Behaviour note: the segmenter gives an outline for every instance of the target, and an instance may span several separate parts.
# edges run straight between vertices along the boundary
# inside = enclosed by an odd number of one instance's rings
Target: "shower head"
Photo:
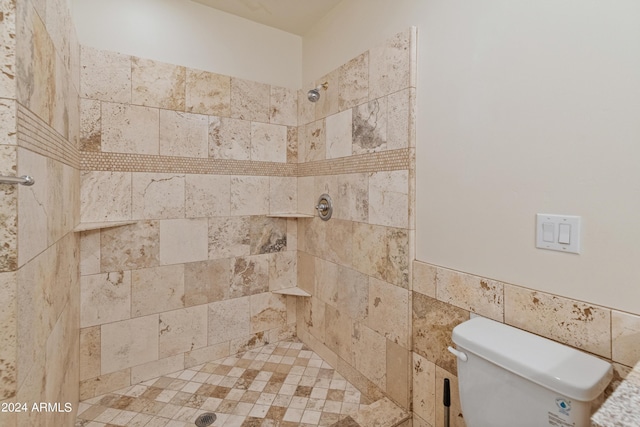
[[[307,96],[309,101],[314,103],[318,101],[320,97],[320,89],[322,89],[326,90],[328,87],[328,82],[325,82],[315,88],[308,91]]]

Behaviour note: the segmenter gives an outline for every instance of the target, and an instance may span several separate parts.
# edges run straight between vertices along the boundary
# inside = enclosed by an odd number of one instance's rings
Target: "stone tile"
[[[330,115],[337,113],[339,109],[339,93],[340,89],[339,80],[339,69],[335,69],[324,76],[316,80],[314,87],[316,87],[324,83],[328,84],[327,89],[320,89],[320,99],[315,104],[315,116],[316,120],[322,119]]]
[[[15,70],[16,66],[15,62],[16,38],[16,6],[15,2],[7,1],[0,2],[0,11],[3,15],[3,24],[0,30],[0,43],[4,48],[3,53],[0,57],[0,98],[6,98],[15,99],[16,95],[15,90],[16,86],[15,79]]]
[[[273,124],[251,122],[251,160],[256,161],[278,162],[283,163],[287,163],[287,127]]]
[[[250,254],[251,247],[250,234],[250,217],[247,216],[230,217],[209,218],[209,241],[208,243],[210,259],[234,257],[245,256]]]
[[[211,302],[224,300],[229,298],[230,276],[230,259],[215,259],[206,261],[185,264],[185,305],[187,307]]]
[[[17,280],[15,272],[5,272],[0,274],[0,300],[4,301],[0,309],[0,339],[3,343],[0,349],[0,377],[3,379],[0,383],[0,400],[9,399],[15,396],[18,388],[16,371],[17,367],[17,301],[16,296]]]
[[[410,340],[409,295],[410,291],[374,278],[369,278],[368,316],[367,325],[375,331],[384,336],[391,341],[405,348],[409,348],[410,344]]]
[[[413,263],[413,278],[412,283],[414,291],[433,298],[436,298],[436,283],[437,267],[432,265],[414,260]]]
[[[297,251],[297,287],[313,295],[317,295],[316,291],[317,287],[315,277],[317,267],[319,271],[323,266],[321,262],[322,260],[302,251]],[[336,301],[337,303],[337,283],[336,286]],[[336,270],[337,272],[337,265]]]
[[[103,152],[113,152],[139,154],[159,154],[159,109],[126,104],[102,102],[102,123],[101,146]]]
[[[276,253],[269,257],[269,291],[294,287],[297,285],[297,251],[285,251]]]
[[[313,82],[303,85],[302,89],[298,90],[298,125],[301,126],[305,125],[315,120],[315,114],[316,104],[308,101],[307,94],[308,91],[316,86]]]
[[[231,77],[225,76],[205,71],[196,70],[187,68],[186,79],[186,111],[189,112],[219,116],[224,117],[230,117],[231,109]]]
[[[612,357],[613,361],[626,365],[630,367],[635,365],[640,359],[640,316],[630,314],[616,311],[612,311],[611,315],[612,329]]]
[[[432,426],[435,425],[435,414],[438,408],[436,400],[436,365],[415,352],[412,352],[413,360],[412,368],[413,396],[413,412]]]
[[[179,354],[207,346],[208,309],[207,304],[196,306],[178,310],[161,313],[159,319],[159,357],[162,358]]]
[[[48,180],[52,174],[49,170],[47,158],[41,155],[19,147],[17,155],[17,176],[26,175],[32,176],[40,185],[28,186],[17,186],[17,212],[29,212],[29,221],[17,221],[17,242],[21,242],[17,246],[18,264],[22,265],[47,248],[48,222],[48,214],[51,210]],[[8,205],[9,213],[11,213],[12,207]],[[11,197],[7,196],[11,203]],[[8,224],[12,225],[10,220]],[[11,237],[11,231],[8,236]]]
[[[264,215],[268,213],[269,209],[269,177],[247,176],[231,176],[231,215],[237,216],[242,215]]]
[[[573,300],[505,284],[504,289],[505,323],[516,327],[607,358],[611,358],[611,310]]]
[[[355,368],[363,374],[381,389],[385,391],[387,386],[386,345],[386,339],[360,322],[354,322],[353,327],[353,359],[355,363]]]
[[[339,74],[339,110],[343,111],[361,104],[367,101],[369,93],[369,52],[365,52],[349,61],[340,67]]]
[[[451,398],[450,415],[450,423],[451,427],[466,427],[460,405],[458,383],[457,377],[451,374],[439,366],[436,366],[436,407],[440,408],[443,401],[443,386],[444,378],[448,378],[450,381],[450,394]],[[435,426],[444,425],[444,411],[436,409]]]
[[[123,103],[130,103],[132,90],[131,75],[131,57],[123,54],[101,50],[86,46],[82,46],[80,54],[81,62],[81,68],[80,97],[104,101]]]
[[[327,337],[325,333],[327,329],[325,322],[327,305],[315,297],[311,297],[309,298],[302,298],[300,304],[297,304],[297,312],[296,317],[301,320],[300,326],[310,333],[314,337],[325,344],[327,347],[331,348],[330,344],[326,339]],[[334,336],[332,343],[337,344],[337,340]],[[338,313],[335,309],[329,314]],[[333,350],[337,347],[334,345]]]
[[[324,240],[322,247],[323,251],[322,256],[328,260],[343,265],[348,266],[352,265],[353,252],[349,249],[353,247],[353,228],[355,224],[350,221],[345,221],[337,219],[331,219],[331,225],[317,218],[317,223],[322,222],[325,227]]]
[[[437,300],[454,305],[471,312],[502,322],[504,318],[503,290],[504,286],[502,283],[484,278],[442,268],[436,268]]]
[[[116,272],[104,273],[81,277],[80,310],[80,327],[84,328],[126,319],[131,317],[131,271]]]
[[[101,102],[96,100],[82,98],[80,101],[80,150],[85,151],[101,151]]]
[[[326,117],[326,159],[345,157],[352,155],[352,109],[348,109],[339,113]]]
[[[252,216],[250,219],[250,253],[253,255],[278,252],[287,250],[286,231],[287,224],[286,219],[280,218],[275,218],[260,216]]]
[[[125,269],[147,268],[159,265],[160,240],[159,229],[159,221],[140,221],[134,224],[118,227],[103,229],[101,233],[101,272],[119,271]]]
[[[389,171],[370,173],[368,182],[369,186],[369,191],[368,216],[370,224],[375,224],[401,228],[408,228],[409,197],[408,196],[409,187],[408,178],[408,171]]]
[[[226,357],[230,355],[228,342],[224,342],[222,343],[216,344],[186,352],[184,358],[185,368],[194,367],[213,360],[217,360]]]
[[[344,267],[340,267],[334,263],[323,260],[319,258],[315,258],[315,288],[312,293],[324,302],[336,308],[338,307],[338,284],[340,271],[345,269]]]
[[[0,271],[15,271],[18,267],[18,224],[17,220],[18,216],[18,190],[17,186],[11,185],[2,185],[0,192],[0,223],[2,226],[0,229],[0,239],[3,243],[0,247]],[[17,149],[13,146],[0,146],[0,165],[4,171],[10,171],[15,170],[15,166],[17,162],[16,155]]]
[[[131,280],[132,284],[131,289],[131,312],[134,317],[157,313],[184,307],[184,265],[180,264],[133,270]]]
[[[250,317],[250,301],[249,297],[243,297],[208,304],[208,341],[209,345],[229,341],[238,337],[250,335],[251,328]]]
[[[230,216],[230,180],[229,176],[208,175],[203,174],[201,175],[188,174],[186,177],[186,215],[189,218]]]
[[[101,330],[101,367],[103,375],[158,359],[158,315],[153,315],[102,325]]]
[[[469,319],[469,312],[414,292],[413,297],[413,313],[412,317],[413,323],[413,350],[430,361],[452,373],[456,374],[456,359],[446,348],[453,345],[451,335],[453,328],[459,324]]]
[[[206,260],[208,257],[208,222],[206,218],[200,218],[196,219],[180,219],[164,220],[160,221],[160,244],[159,257],[161,265],[173,264]]]
[[[135,384],[144,381],[152,380],[160,375],[164,375],[176,372],[185,369],[184,360],[184,354],[181,353],[177,355],[160,359],[136,366],[131,368],[131,382]]]
[[[409,247],[408,234],[405,230],[358,223],[353,223],[353,265],[358,271],[404,288],[408,290]]]
[[[325,325],[325,345],[348,363],[354,365],[355,350],[352,347],[352,340],[356,341],[358,332],[354,331],[354,325],[351,319],[345,314],[335,309],[329,305],[325,305],[324,321]],[[368,361],[362,361],[362,363],[368,363],[367,367],[359,366],[354,367],[367,375],[363,370],[371,368],[376,365],[376,359]],[[379,375],[384,375],[384,368],[382,374],[378,373],[372,374],[380,380],[383,379]],[[367,344],[373,344],[372,342]]]
[[[132,175],[132,219],[162,219],[185,218],[185,175],[170,174],[164,173],[140,173],[134,172]]]
[[[352,137],[353,144],[352,149],[353,154],[362,154],[382,151],[387,149],[387,98],[375,99],[367,103],[359,105],[353,109]]]
[[[304,135],[299,135],[299,162],[308,162],[320,160],[324,160],[326,157],[326,135],[325,120],[318,120],[308,124],[304,128]]]
[[[267,84],[231,77],[231,117],[238,119],[265,123],[269,122],[269,108],[271,87]]]
[[[410,416],[408,412],[399,407],[388,398],[385,397],[371,404],[366,406],[356,413],[353,418],[359,425],[366,426],[374,425],[376,424],[403,427],[407,426],[400,422]]]
[[[136,57],[131,57],[131,66],[132,103],[139,105],[162,108],[172,110],[185,110],[185,91],[186,71],[185,67],[160,62]]]
[[[269,291],[269,261],[270,255],[255,255],[257,256],[239,257],[231,262],[231,281],[229,293],[231,298],[236,298]]]
[[[85,275],[96,274],[100,272],[100,230],[93,230],[80,233],[80,275]]]
[[[411,31],[407,30],[397,34],[379,46],[369,50],[369,99],[375,99],[398,91],[409,87],[411,83]]]
[[[251,333],[255,333],[264,331],[275,328],[283,327],[287,322],[287,317],[286,296],[267,292],[265,293],[257,294],[250,297]]]
[[[4,99],[0,98],[0,144],[5,145],[17,145],[17,132],[16,109],[16,101],[13,99]],[[14,158],[8,166],[15,166],[15,160]]]
[[[161,109],[159,112],[159,155],[200,158],[207,158],[209,151],[209,117],[205,115],[195,114],[178,111],[174,111]]]
[[[118,390],[131,385],[130,376],[131,376],[129,368],[123,370],[107,374],[80,382],[80,399],[83,400],[89,399],[94,397],[111,391]]]
[[[251,156],[251,122],[249,121],[230,118],[210,116],[209,121],[209,156],[218,159],[250,160]]]
[[[314,177],[297,177],[297,184],[298,203],[297,212],[300,213],[317,215],[317,211],[315,209],[316,202],[320,194],[315,194],[314,185]],[[298,221],[301,223],[304,221],[300,220]]]
[[[337,283],[337,307],[340,312],[347,315],[351,319],[355,321],[363,321],[367,319],[369,306],[369,278],[365,275],[352,269],[341,266],[338,266]]]
[[[387,99],[388,114],[387,131],[387,149],[392,150],[397,149],[401,149],[415,146],[415,141],[412,141],[412,129],[415,125],[415,102],[413,89],[406,89],[396,93],[390,94]]]
[[[280,213],[297,213],[297,178],[293,177],[277,177],[273,176],[269,178],[269,214]]]
[[[297,91],[292,89],[281,87],[271,86],[270,91],[270,97],[269,120],[270,123],[289,126],[295,126],[298,124],[297,117]]]
[[[81,214],[82,222],[93,222],[126,220],[131,219],[131,196],[132,186],[131,173],[124,172],[83,171],[81,175]]]
[[[298,163],[298,127],[287,127],[287,163]]]
[[[101,368],[100,362],[101,360],[100,350],[101,346],[101,341],[100,326],[95,326],[93,327],[80,329],[80,338],[79,369],[80,381],[82,381],[100,376]]]

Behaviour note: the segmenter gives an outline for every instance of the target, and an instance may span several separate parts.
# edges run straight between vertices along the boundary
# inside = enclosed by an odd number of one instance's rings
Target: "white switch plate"
[[[577,216],[548,214],[536,214],[536,247],[538,248],[580,254],[580,221],[581,217]],[[563,227],[570,226],[569,244],[559,243],[559,238],[560,224],[563,224]],[[547,241],[549,234],[549,224],[553,224],[553,238],[551,242]],[[543,230],[546,228],[547,232],[547,239],[544,238]]]

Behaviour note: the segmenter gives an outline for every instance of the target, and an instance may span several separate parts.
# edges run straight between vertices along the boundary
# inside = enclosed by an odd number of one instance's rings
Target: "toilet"
[[[589,427],[592,403],[598,399],[612,378],[612,367],[609,363],[570,347],[482,317],[476,317],[455,327],[452,336],[456,348],[448,347],[457,356],[458,384],[462,411],[467,427]]]

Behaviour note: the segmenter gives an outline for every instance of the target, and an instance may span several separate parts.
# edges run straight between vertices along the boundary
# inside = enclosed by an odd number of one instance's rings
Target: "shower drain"
[[[196,419],[195,424],[198,427],[205,427],[209,426],[215,422],[217,417],[214,413],[206,413],[202,414]]]

